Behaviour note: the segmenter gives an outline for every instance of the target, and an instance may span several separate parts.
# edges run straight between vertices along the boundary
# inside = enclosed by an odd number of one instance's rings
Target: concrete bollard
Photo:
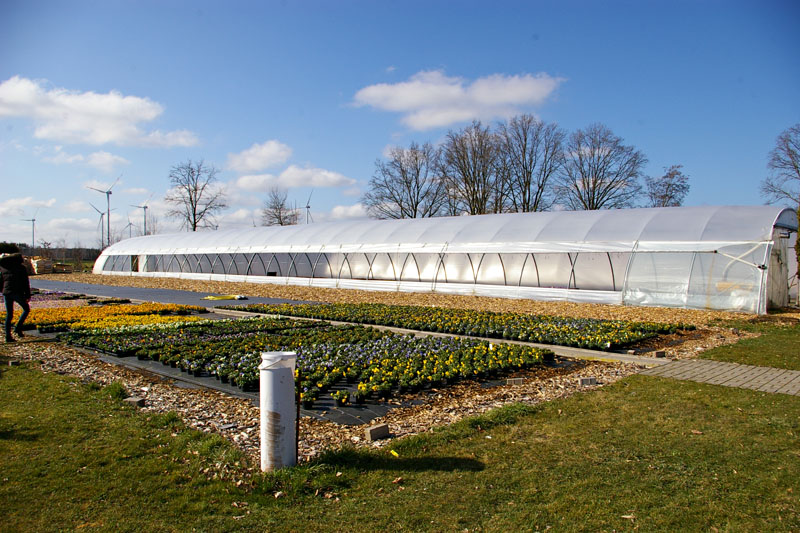
[[[297,411],[295,393],[295,375],[296,352],[262,352],[262,363],[259,367],[260,375],[260,404],[261,471],[270,471],[293,465],[297,463],[296,434],[296,423]]]

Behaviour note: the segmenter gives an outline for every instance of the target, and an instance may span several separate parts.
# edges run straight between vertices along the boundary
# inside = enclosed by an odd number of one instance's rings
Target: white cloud
[[[71,164],[83,162],[85,159],[83,155],[79,154],[71,154],[64,152],[62,146],[55,146],[54,149],[55,154],[52,156],[47,156],[43,158],[44,161],[55,164]]]
[[[349,197],[358,197],[362,195],[362,191],[361,188],[357,187],[352,187],[342,191],[342,195]]]
[[[383,147],[381,154],[382,154],[383,159],[390,159],[392,154],[392,152],[397,146],[392,144],[388,144]]]
[[[103,172],[109,173],[113,171],[114,167],[120,165],[126,165],[130,164],[130,161],[120,156],[115,155],[105,151],[100,151],[89,154],[86,164]]]
[[[143,195],[149,193],[148,189],[144,188],[128,188],[121,191],[127,194],[134,195]]]
[[[500,74],[489,75],[471,82],[459,77],[448,77],[441,70],[419,72],[406,81],[393,84],[382,83],[365,87],[358,91],[354,98],[355,105],[372,107],[381,110],[403,113],[402,122],[414,130],[423,130],[445,126],[474,119],[491,120],[507,117],[519,112],[521,108],[544,103],[564,80],[544,73],[507,76]]]
[[[48,233],[52,234],[57,232],[72,231],[76,232],[81,231],[90,231],[96,229],[98,222],[89,218],[54,218],[43,224],[41,228],[37,228],[37,232]]]
[[[0,216],[25,216],[25,208],[34,208],[51,207],[56,204],[56,199],[52,198],[48,200],[36,200],[32,197],[26,197],[22,198],[13,198],[0,202]]]
[[[149,99],[135,96],[126,96],[116,91],[105,93],[81,92],[60,88],[47,89],[42,85],[46,82],[15,76],[0,84],[0,117],[22,117],[32,119],[35,124],[34,137],[68,143],[98,145],[108,144],[144,146],[194,146],[198,141],[194,134],[185,130],[181,130],[164,133],[160,131],[145,132],[140,128],[140,124],[153,121],[163,113],[163,106]]]
[[[85,212],[91,210],[91,208],[86,201],[79,201],[75,200],[77,201],[72,201],[66,204],[61,210],[72,213],[78,213]]]
[[[59,165],[64,164],[76,164],[78,163],[93,167],[103,172],[109,173],[113,171],[114,167],[120,165],[129,165],[130,161],[120,156],[115,155],[105,151],[94,152],[86,156],[79,154],[71,154],[63,150],[63,146],[54,146],[54,155],[50,156],[44,156],[43,160],[50,163]],[[39,146],[39,152],[43,151]]]
[[[328,218],[331,220],[359,219],[368,217],[367,211],[362,204],[358,203],[350,206],[336,206],[332,209]]]
[[[260,144],[254,144],[249,148],[237,154],[228,154],[228,168],[241,173],[251,173],[260,171],[283,163],[287,161],[293,152],[290,147],[276,140],[270,140]]]
[[[315,187],[319,188],[332,187],[351,187],[356,184],[356,180],[347,177],[339,173],[324,169],[312,167],[302,167],[291,165],[277,176],[270,174],[258,174],[241,176],[235,182],[236,188],[252,191],[265,192],[274,186],[286,189],[297,187]]]
[[[236,187],[246,190],[251,191],[265,192],[272,186],[276,185],[276,177],[269,174],[264,174],[260,175],[248,175],[239,177],[235,183]]]
[[[257,210],[252,210],[241,208],[233,212],[227,213],[219,219],[220,226],[231,225],[247,225],[251,226],[255,223],[257,225],[259,224],[260,216]]]
[[[114,187],[117,187],[123,183],[121,180],[119,183],[111,182],[104,182],[96,180],[91,180],[83,183],[85,188],[94,189],[98,189],[102,191],[105,191],[112,187],[112,193],[115,191]]]
[[[295,165],[291,165],[277,177],[280,185],[286,188],[307,186],[314,187],[336,187],[351,186],[355,184],[356,180],[347,177],[339,173],[332,171],[318,168],[308,167],[299,167]]]

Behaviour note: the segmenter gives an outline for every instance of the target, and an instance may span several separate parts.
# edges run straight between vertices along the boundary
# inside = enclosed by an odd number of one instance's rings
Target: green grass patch
[[[128,397],[128,394],[123,384],[119,382],[113,382],[102,389],[106,392],[110,398],[118,400],[122,400]]]
[[[229,483],[210,480],[202,471],[222,461],[233,465],[244,458],[219,436],[203,434],[186,428],[175,413],[160,415],[141,413],[121,403],[119,399],[124,390],[118,382],[101,389],[83,385],[76,381],[50,374],[43,374],[36,368],[24,365],[3,371],[0,384],[0,499],[3,503],[2,531],[104,530],[111,531],[172,531],[188,529],[223,529],[239,511],[230,505],[242,493]]]
[[[735,344],[711,349],[700,354],[699,358],[728,362],[785,369],[800,370],[800,323],[784,321],[728,321],[715,324],[721,326],[759,334],[757,337],[742,340]]]
[[[313,463],[267,475],[254,475],[249,491],[203,473],[217,463],[231,464],[240,459],[225,439],[185,429],[176,414],[154,415],[129,408],[103,390],[26,366],[5,369],[0,380],[0,496],[4,513],[1,530],[42,531],[88,529],[112,531],[260,531],[509,530],[602,531],[616,530],[669,531],[788,531],[800,529],[800,398],[637,375],[599,390],[533,407],[512,405],[412,438],[398,440],[379,450],[346,448],[328,453]]]

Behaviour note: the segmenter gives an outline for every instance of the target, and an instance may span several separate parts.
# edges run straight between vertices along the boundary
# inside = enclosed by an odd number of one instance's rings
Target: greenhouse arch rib
[[[355,220],[294,226],[249,228],[138,237],[121,241],[104,250],[93,268],[99,274],[224,280],[380,290],[430,292],[639,305],[672,306],[766,312],[767,283],[784,283],[766,272],[772,250],[785,251],[784,233],[798,231],[795,212],[771,206],[705,206],[598,211],[523,213],[399,220]]]

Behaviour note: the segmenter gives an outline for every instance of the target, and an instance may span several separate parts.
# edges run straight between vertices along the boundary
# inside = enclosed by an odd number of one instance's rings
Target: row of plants
[[[59,335],[59,339],[67,343],[122,357],[131,356],[168,362],[172,359],[178,360],[185,347],[197,347],[199,353],[219,351],[228,352],[271,348],[279,341],[295,345],[302,341],[311,342],[327,339],[345,331],[349,332],[345,341],[354,342],[361,339],[374,338],[383,334],[371,328],[349,326],[332,328],[326,322],[300,321],[287,319],[250,318],[235,320],[208,320],[170,324],[159,324],[79,331],[73,331]]]
[[[633,322],[512,313],[443,308],[378,304],[253,304],[242,306],[226,306],[227,309],[282,316],[289,316],[389,326],[416,330],[482,337],[506,339],[601,350],[613,350],[661,334],[673,333],[677,330],[692,330],[694,326],[686,324],[668,324],[652,322]]]
[[[463,379],[492,377],[502,373],[525,368],[541,363],[551,352],[527,346],[492,343],[480,340],[449,337],[416,337],[412,335],[393,335],[363,343],[333,346],[319,345],[304,347],[298,350],[298,368],[305,369],[300,376],[299,388],[301,401],[307,408],[333,385],[343,379],[358,386],[352,395],[340,390],[332,394],[341,404],[349,400],[350,395],[355,402],[362,402],[371,396],[387,398],[394,392],[413,392],[429,386],[445,385]]]
[[[257,389],[262,351],[292,350],[297,352],[298,386],[301,400],[307,408],[343,380],[356,385],[353,401],[364,401],[370,396],[386,398],[395,392],[404,392],[466,378],[485,377],[538,364],[548,352],[526,346],[495,344],[475,339],[405,336],[356,325],[334,325],[324,322],[290,320],[283,318],[253,318],[247,319],[158,324],[91,330],[77,330],[61,334],[59,338],[67,343],[121,356],[132,356],[154,360],[199,375],[212,375],[224,382],[230,382],[246,390]],[[333,395],[342,402],[350,399],[349,392],[333,391]]]
[[[131,303],[130,299],[114,298],[103,298],[85,295],[78,293],[68,293],[57,291],[40,291],[32,288],[31,301],[33,303],[41,302],[60,301],[83,300],[88,304],[93,305],[104,305],[127,304]]]
[[[43,332],[65,331],[70,329],[74,324],[81,324],[84,330],[88,327],[92,329],[105,327],[105,323],[117,325],[144,323],[144,319],[134,317],[150,316],[149,322],[156,322],[158,316],[185,316],[209,312],[203,307],[172,304],[150,303],[141,304],[129,304],[101,306],[86,306],[62,308],[33,308],[25,324],[26,329],[36,328]],[[4,319],[5,313],[0,313],[0,319]],[[107,321],[113,317],[113,321]]]

